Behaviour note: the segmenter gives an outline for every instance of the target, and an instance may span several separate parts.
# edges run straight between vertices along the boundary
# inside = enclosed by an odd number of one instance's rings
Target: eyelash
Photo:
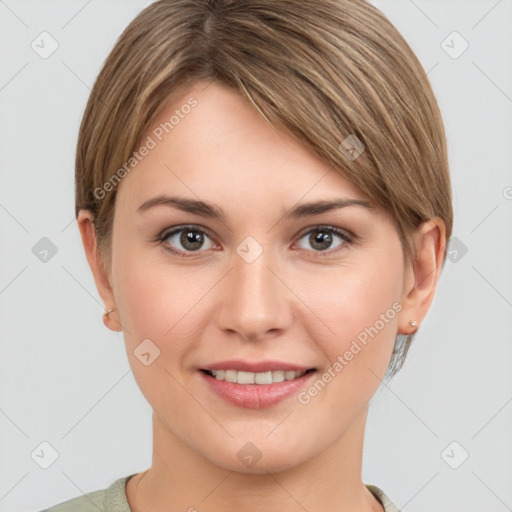
[[[311,251],[315,258],[324,258],[346,249],[347,245],[351,245],[355,242],[356,238],[354,234],[346,232],[332,226],[328,226],[318,225],[320,226],[315,226],[300,235],[299,240],[315,231],[331,233],[340,237],[345,242],[336,248],[323,251]],[[159,235],[155,241],[163,246],[163,248],[171,254],[183,257],[194,257],[202,251],[197,251],[187,252],[171,248],[169,245],[165,245],[165,241],[171,236],[184,231],[190,231],[200,233],[207,236],[208,238],[212,238],[207,231],[199,226],[193,225],[188,225],[176,228],[170,231],[164,231]]]

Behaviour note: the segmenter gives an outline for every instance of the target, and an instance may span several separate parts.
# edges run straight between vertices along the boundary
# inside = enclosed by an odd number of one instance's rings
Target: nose
[[[277,267],[269,251],[265,251],[254,261],[248,262],[237,254],[233,254],[233,267],[224,279],[223,285],[219,295],[218,325],[221,329],[236,333],[246,341],[256,341],[275,336],[287,329],[293,322],[292,301],[293,294],[286,285],[286,280]]]

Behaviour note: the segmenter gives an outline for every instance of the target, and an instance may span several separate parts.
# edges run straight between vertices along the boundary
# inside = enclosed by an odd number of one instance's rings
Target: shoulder
[[[134,475],[129,475],[116,480],[107,488],[90,492],[55,505],[40,512],[131,512],[126,497],[126,481]]]
[[[88,493],[82,496],[76,497],[60,503],[40,512],[99,512],[97,511],[106,512],[105,503],[105,499],[106,489]]]
[[[378,487],[374,485],[369,484],[365,484],[370,491],[380,502],[383,506],[385,512],[401,512],[399,508],[394,504],[384,492],[383,490]]]

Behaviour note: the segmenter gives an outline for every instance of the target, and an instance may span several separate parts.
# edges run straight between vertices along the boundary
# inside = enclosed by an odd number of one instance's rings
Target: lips
[[[256,373],[281,370],[284,371],[294,371],[298,373],[313,369],[313,367],[294,364],[273,360],[254,362],[239,360],[226,360],[205,366],[202,370],[232,370]]]
[[[228,402],[239,407],[258,409],[269,407],[276,404],[300,391],[316,372],[315,368],[276,361],[251,362],[238,360],[230,360],[212,364],[205,368],[201,368],[198,373],[211,391]]]

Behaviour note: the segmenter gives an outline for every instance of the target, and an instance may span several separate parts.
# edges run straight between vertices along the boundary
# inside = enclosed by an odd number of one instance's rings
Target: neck
[[[364,485],[361,476],[363,439],[367,413],[366,407],[343,434],[328,448],[314,457],[279,472],[243,473],[223,468],[211,462],[179,439],[153,413],[153,462],[151,468],[132,477],[128,482],[126,489],[129,505],[133,512],[148,510],[158,512],[181,511],[200,512],[206,509],[210,512],[233,511],[262,512],[270,509],[290,512],[302,509],[311,512],[341,511],[362,512],[383,512],[383,507]]]

